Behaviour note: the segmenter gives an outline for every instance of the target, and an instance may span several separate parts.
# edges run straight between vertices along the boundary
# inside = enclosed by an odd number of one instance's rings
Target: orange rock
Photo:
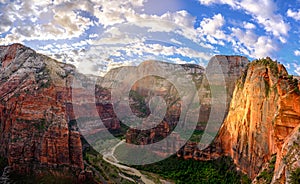
[[[259,62],[253,61],[248,69],[246,78],[244,83],[240,82],[235,89],[231,103],[229,112],[224,122],[214,143],[216,147],[220,147],[220,155],[227,155],[232,157],[235,163],[243,172],[248,174],[252,179],[256,176],[264,164],[269,161],[272,155],[278,153],[281,149],[284,141],[295,127],[300,124],[300,97],[299,93],[294,91],[294,86],[290,83],[289,79],[280,79],[280,76],[287,76],[287,73],[283,66],[272,61],[270,65],[265,65]]]

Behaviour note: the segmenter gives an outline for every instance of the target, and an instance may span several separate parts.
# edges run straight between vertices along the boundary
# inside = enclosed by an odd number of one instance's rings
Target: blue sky
[[[194,63],[205,66],[210,57],[217,54],[236,55],[242,55],[247,57],[251,60],[268,56],[284,64],[291,74],[300,75],[300,1],[268,0],[128,0],[121,1],[117,0],[90,0],[86,1],[78,0],[67,1],[61,0],[47,0],[43,1],[33,0],[14,1],[0,0],[0,45],[6,45],[17,42],[22,43],[40,52],[61,61],[74,64],[82,73],[103,74],[112,68],[123,65],[136,65],[145,60],[154,59],[177,63]]]

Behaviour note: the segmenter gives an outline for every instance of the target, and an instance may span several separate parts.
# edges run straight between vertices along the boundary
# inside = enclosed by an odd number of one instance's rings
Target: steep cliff
[[[18,44],[0,47],[0,61],[1,65],[0,72],[0,143],[0,156],[8,159],[8,164],[12,170],[23,174],[40,172],[44,169],[56,170],[57,169],[70,169],[78,176],[83,174],[84,164],[82,156],[82,147],[80,133],[73,127],[69,125],[69,120],[73,119],[71,111],[71,89],[70,85],[75,68],[71,65],[57,62],[22,45]]]
[[[186,159],[193,158],[197,160],[203,157],[198,154],[200,153],[197,144],[199,142],[204,130],[206,130],[207,135],[211,134],[212,137],[218,130],[221,124],[226,116],[228,112],[229,106],[233,93],[233,91],[237,81],[245,69],[249,61],[246,57],[238,56],[230,56],[218,55],[211,58],[205,70],[205,76],[201,82],[200,80],[198,91],[201,107],[199,114],[198,126],[195,132],[196,132],[195,136],[192,136],[191,141],[186,144],[176,155],[181,156]],[[209,159],[210,154],[206,155]]]
[[[214,142],[216,157],[219,155],[227,155],[232,157],[237,167],[247,174],[253,179],[259,172],[266,163],[270,161],[272,156],[281,152],[283,143],[291,133],[300,123],[300,94],[298,86],[298,81],[288,74],[283,65],[273,61],[269,58],[253,61],[240,79],[234,91],[228,114]],[[277,170],[281,158],[279,155],[275,170]]]

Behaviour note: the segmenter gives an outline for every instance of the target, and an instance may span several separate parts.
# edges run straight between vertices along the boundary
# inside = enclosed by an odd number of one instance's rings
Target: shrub
[[[292,172],[291,171],[290,180],[289,182],[292,184],[299,184],[300,182],[300,168],[298,168]]]

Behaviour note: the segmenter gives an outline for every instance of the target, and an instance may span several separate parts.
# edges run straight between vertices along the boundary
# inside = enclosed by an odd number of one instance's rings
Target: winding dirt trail
[[[123,140],[121,141],[106,152],[103,153],[103,159],[107,162],[121,169],[125,172],[131,175],[134,175],[140,177],[142,181],[146,184],[155,184],[155,182],[154,182],[141,173],[140,171],[134,168],[123,165],[119,163],[119,162],[114,155],[115,149],[126,141]],[[125,178],[128,179],[134,182],[135,181],[127,177]]]

